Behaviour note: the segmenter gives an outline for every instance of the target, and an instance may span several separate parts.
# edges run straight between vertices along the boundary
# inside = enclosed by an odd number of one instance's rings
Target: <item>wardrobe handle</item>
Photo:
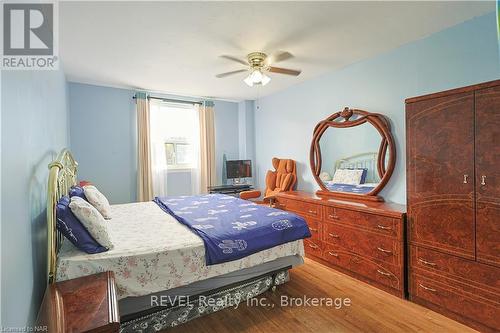
[[[425,286],[421,284],[418,285],[425,290],[433,292],[436,292],[436,289],[430,288]]]
[[[328,216],[329,218],[338,220],[340,218],[336,215],[330,214]]]
[[[436,266],[436,263],[430,262],[420,258],[418,260],[422,263],[426,265],[432,266]]]
[[[481,185],[484,186],[486,185],[486,181],[485,183],[486,179],[486,177],[487,176],[483,175],[481,177]]]
[[[466,174],[464,174],[463,179],[463,183],[466,184],[468,183],[468,175]]]
[[[308,210],[308,213],[313,214],[317,214],[317,212],[313,210]]]
[[[309,244],[309,247],[313,249],[317,249],[318,247],[318,245],[314,244]]]
[[[338,254],[330,251],[328,253],[329,255],[334,257],[338,257]]]
[[[380,247],[377,247],[377,251],[378,250],[385,253],[392,253],[392,251],[384,249]]]
[[[339,235],[331,233],[327,234],[333,238],[339,238]]]
[[[309,227],[309,230],[313,232],[317,232],[318,230],[319,229]]]
[[[377,225],[377,228],[385,230],[392,230],[392,228],[387,226],[379,225]]]

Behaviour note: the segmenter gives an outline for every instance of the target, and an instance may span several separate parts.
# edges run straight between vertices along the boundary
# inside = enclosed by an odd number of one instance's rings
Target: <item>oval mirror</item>
[[[381,115],[361,110],[345,108],[342,112],[337,112],[319,123],[315,128],[311,145],[310,160],[312,172],[321,189],[317,194],[329,196],[381,201],[383,200],[378,194],[386,184],[392,174],[395,163],[395,151],[394,142],[388,121]]]

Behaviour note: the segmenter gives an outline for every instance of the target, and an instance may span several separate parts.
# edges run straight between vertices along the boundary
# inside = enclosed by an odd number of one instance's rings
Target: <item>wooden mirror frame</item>
[[[396,159],[396,154],[395,143],[391,131],[390,124],[386,118],[382,115],[377,113],[372,113],[357,109],[351,109],[345,106],[344,110],[333,114],[321,121],[315,126],[310,151],[310,166],[314,177],[321,189],[316,192],[317,196],[322,196],[360,200],[383,201],[382,197],[377,195],[385,186],[391,177],[395,167]],[[361,194],[346,192],[341,192],[329,191],[325,186],[319,177],[322,165],[321,149],[319,143],[322,136],[327,129],[331,127],[338,128],[346,128],[358,126],[367,122],[370,123],[378,131],[382,138],[379,148],[377,163],[377,167],[378,173],[381,179],[378,185],[370,193]],[[387,150],[390,154],[387,169],[385,163]],[[354,115],[360,116],[354,120],[349,119]],[[342,117],[345,121],[334,121]]]

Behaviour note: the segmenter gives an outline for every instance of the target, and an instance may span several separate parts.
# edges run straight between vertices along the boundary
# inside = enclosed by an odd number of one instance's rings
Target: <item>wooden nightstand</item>
[[[37,325],[42,326],[48,326],[48,332],[54,333],[65,332],[63,333],[95,332],[104,333],[119,332],[119,322],[118,305],[115,288],[113,272],[105,272],[52,284],[47,287],[37,321]]]

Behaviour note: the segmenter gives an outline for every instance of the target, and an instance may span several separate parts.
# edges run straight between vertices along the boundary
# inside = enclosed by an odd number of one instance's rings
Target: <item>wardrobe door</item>
[[[476,212],[476,250],[477,260],[483,262],[500,266],[500,86],[476,91]]]
[[[474,96],[472,92],[422,100],[407,104],[406,111],[407,143],[407,184],[409,227],[409,239],[412,244],[428,247],[467,258],[475,259],[474,194]]]

